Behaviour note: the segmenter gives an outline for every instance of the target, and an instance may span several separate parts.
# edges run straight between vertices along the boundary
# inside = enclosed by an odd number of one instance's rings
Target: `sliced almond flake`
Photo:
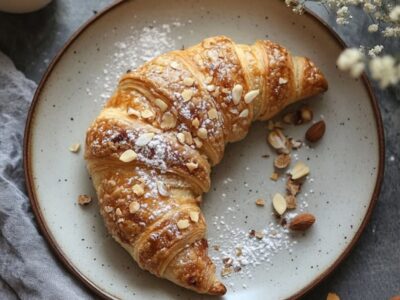
[[[92,200],[92,197],[88,195],[83,194],[78,196],[78,200],[77,201],[79,205],[85,205],[89,204]]]
[[[206,87],[207,91],[211,92],[215,90],[215,85],[207,85]]]
[[[190,172],[191,172],[196,169],[198,168],[198,163],[190,162],[188,163],[186,163],[186,165]]]
[[[197,211],[191,211],[189,214],[189,216],[192,222],[197,223],[199,220],[199,212]]]
[[[120,155],[119,160],[126,163],[130,162],[136,159],[137,157],[137,153],[131,149],[129,149],[125,151]]]
[[[170,195],[170,194],[167,187],[164,183],[165,182],[159,181],[157,181],[157,188],[160,195],[166,197]]]
[[[280,193],[276,193],[273,198],[272,203],[274,208],[276,212],[280,215],[284,214],[287,208],[287,204],[285,199]]]
[[[288,81],[288,79],[280,77],[278,81],[280,85],[281,84],[286,84]]]
[[[259,94],[259,90],[257,89],[258,90],[253,90],[248,92],[244,97],[245,103],[248,104],[252,102],[253,102],[253,101]]]
[[[301,162],[297,162],[295,166],[293,168],[289,173],[291,175],[291,179],[296,180],[301,178],[309,174],[310,170],[308,166],[305,163]]]
[[[127,112],[127,114],[131,116],[132,115],[137,116],[135,117],[140,117],[141,115],[139,111],[130,107],[128,107]]]
[[[146,109],[147,110],[143,110],[141,113],[141,117],[145,119],[148,119],[154,117],[154,113],[150,110]]]
[[[255,235],[256,238],[261,240],[262,238],[263,240],[264,234],[262,231],[257,231],[256,230]]]
[[[72,144],[69,148],[69,151],[75,153],[79,152],[80,148],[80,144],[78,143],[74,143],[76,144]]]
[[[231,267],[223,267],[221,271],[221,276],[224,277],[228,276],[229,275],[232,273],[233,273],[233,267],[229,266]]]
[[[209,110],[208,113],[208,117],[211,119],[216,119],[218,118],[218,114],[216,109],[214,108],[213,108]]]
[[[190,101],[192,99],[193,95],[193,90],[191,89],[184,89],[182,93],[181,94],[182,97],[184,102]]]
[[[256,203],[257,206],[264,206],[265,204],[265,200],[261,199],[257,199],[255,203]]]
[[[117,221],[118,225],[120,223],[122,223],[126,220],[123,218],[119,218]]]
[[[129,206],[129,212],[132,214],[136,213],[140,208],[140,206],[139,202],[135,201],[134,201],[130,203]]]
[[[115,214],[118,216],[122,216],[122,212],[120,208],[118,208],[115,210]]]
[[[240,118],[247,118],[249,114],[249,110],[248,109],[244,109],[239,115]]]
[[[204,128],[199,128],[197,132],[198,137],[204,140],[205,139],[207,139],[208,135],[208,133],[206,129]]]
[[[237,84],[233,87],[232,92],[232,99],[234,104],[236,105],[240,102],[242,95],[243,90],[243,86],[239,84]]]
[[[133,191],[135,195],[139,196],[139,197],[143,195],[144,193],[144,189],[141,185],[137,184],[135,184],[132,188]]]
[[[213,78],[212,76],[207,76],[204,81],[206,85],[207,84],[210,84],[212,82]]]
[[[192,120],[192,125],[196,128],[198,128],[200,124],[199,120],[200,119],[196,118]]]
[[[163,112],[167,110],[168,109],[168,105],[162,100],[158,98],[154,100],[154,102],[157,107]]]
[[[175,116],[170,112],[165,112],[163,116],[160,125],[162,129],[171,129],[175,127],[177,121]]]
[[[179,64],[177,62],[173,61],[170,63],[170,66],[174,69],[178,70],[179,68]]]
[[[193,139],[194,142],[197,148],[201,148],[203,144],[201,140],[200,139],[196,137],[196,138]]]
[[[187,77],[183,79],[183,81],[184,85],[188,86],[192,86],[194,83],[194,79],[190,77]]]
[[[185,135],[182,133],[180,132],[176,134],[176,136],[178,140],[181,144],[184,144],[185,142]]]
[[[192,145],[193,143],[193,139],[191,133],[187,131],[184,131],[183,133],[185,137],[185,141],[188,145]]]
[[[236,247],[235,250],[235,255],[238,257],[242,255],[243,254],[242,249],[241,247]]]
[[[186,219],[182,219],[177,222],[177,227],[182,230],[183,229],[185,229],[189,227],[190,225],[189,221]]]
[[[108,213],[112,212],[114,209],[113,207],[109,206],[105,206],[104,209],[105,212]]]
[[[135,145],[141,147],[146,145],[152,140],[155,135],[154,133],[150,132],[148,133],[144,133],[140,135],[136,141]]]

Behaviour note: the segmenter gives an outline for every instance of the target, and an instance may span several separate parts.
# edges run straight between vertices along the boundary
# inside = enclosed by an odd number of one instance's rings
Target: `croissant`
[[[222,159],[226,144],[244,138],[252,121],[269,119],[293,102],[327,90],[327,82],[322,74],[308,58],[291,56],[285,48],[270,41],[258,41],[253,45],[236,44],[228,37],[218,36],[203,40],[200,44],[182,51],[173,51],[155,58],[135,70],[123,75],[115,92],[87,132],[85,155],[87,166],[97,193],[101,212],[108,230],[115,240],[127,250],[140,267],[159,277],[166,278],[176,284],[200,293],[223,295],[227,289],[216,277],[215,266],[207,254],[206,223],[199,206],[202,194],[210,189],[210,169]]]

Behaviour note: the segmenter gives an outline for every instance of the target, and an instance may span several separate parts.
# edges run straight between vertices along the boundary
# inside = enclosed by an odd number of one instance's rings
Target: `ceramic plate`
[[[207,298],[185,290],[139,269],[126,252],[107,235],[95,202],[87,207],[81,207],[75,203],[79,194],[95,195],[84,162],[82,152],[74,154],[67,150],[72,143],[84,143],[86,129],[99,112],[105,100],[114,88],[120,74],[163,52],[195,44],[207,37],[222,34],[232,37],[237,42],[252,43],[257,39],[271,39],[284,45],[294,53],[310,57],[324,71],[330,86],[328,93],[307,101],[314,110],[314,120],[324,119],[327,125],[326,135],[318,144],[302,148],[293,155],[293,159],[305,161],[311,167],[311,174],[300,195],[296,212],[307,211],[315,215],[317,220],[312,229],[303,234],[292,234],[282,229],[273,215],[270,204],[272,195],[277,192],[284,193],[285,178],[274,182],[269,179],[272,172],[272,151],[266,144],[267,129],[264,123],[254,124],[247,138],[240,142],[228,146],[222,163],[213,170],[211,191],[205,196],[203,207],[208,224],[210,253],[220,272],[222,257],[233,254],[238,246],[242,249],[241,270],[223,279],[228,288],[225,299],[280,299],[301,296],[333,270],[354,245],[368,219],[379,190],[383,164],[383,133],[378,108],[365,81],[352,80],[339,72],[335,66],[335,60],[342,49],[341,42],[319,21],[309,14],[297,17],[279,1],[252,0],[218,1],[212,0],[180,1],[137,0],[116,4],[92,20],[79,31],[55,59],[38,88],[27,123],[25,146],[25,165],[29,192],[33,207],[42,230],[57,255],[73,273],[92,290],[106,298],[145,299]],[[306,126],[289,126],[284,132],[296,138],[303,138]],[[248,239],[248,232],[253,229],[264,230],[264,240]],[[255,202],[259,197],[267,201],[266,207],[256,207]]]

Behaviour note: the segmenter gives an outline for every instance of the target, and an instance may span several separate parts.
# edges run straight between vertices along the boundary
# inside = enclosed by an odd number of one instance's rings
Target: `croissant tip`
[[[223,295],[225,294],[227,290],[224,284],[219,281],[215,281],[208,291],[208,294],[213,295]]]

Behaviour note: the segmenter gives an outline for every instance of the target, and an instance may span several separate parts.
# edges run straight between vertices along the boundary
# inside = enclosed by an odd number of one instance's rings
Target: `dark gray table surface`
[[[342,299],[388,299],[392,296],[400,294],[400,149],[400,85],[394,88],[390,88],[383,91],[374,86],[374,91],[376,95],[381,109],[385,130],[386,159],[384,180],[379,199],[373,213],[372,218],[361,238],[349,256],[327,279],[305,296],[305,299],[325,299],[328,292],[333,291],[339,294]],[[94,14],[112,2],[111,0],[54,0],[49,6],[38,12],[25,15],[15,15],[0,13],[0,49],[12,59],[18,68],[30,79],[39,82],[47,66],[53,57],[75,30]],[[383,39],[377,34],[368,34],[367,29],[370,19],[356,11],[353,26],[336,26],[334,16],[325,9],[317,6],[312,6],[314,10],[336,30],[349,46],[383,44],[388,53],[400,53],[400,42],[387,39]]]

